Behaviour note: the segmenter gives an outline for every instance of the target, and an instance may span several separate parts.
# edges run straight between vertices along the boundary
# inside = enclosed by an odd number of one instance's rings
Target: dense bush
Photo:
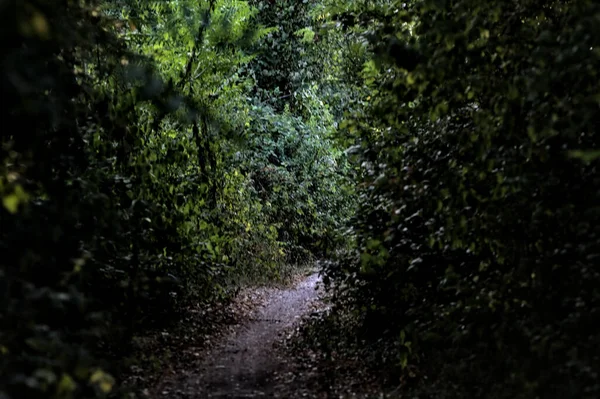
[[[311,5],[309,1],[281,0],[266,1],[262,0],[251,0],[250,3],[255,5],[259,9],[258,22],[275,29],[258,45],[256,56],[248,66],[247,73],[253,77],[256,83],[252,89],[253,96],[272,107],[277,111],[283,111],[286,105],[290,106],[295,111],[298,91],[320,80],[319,63],[317,59],[305,56],[309,44],[302,41],[298,32],[307,26],[310,22],[310,13]]]
[[[412,394],[436,397],[597,397],[600,390],[598,374],[600,336],[593,323],[600,311],[598,256],[600,248],[598,149],[598,69],[600,65],[599,36],[600,7],[593,1],[560,2],[516,1],[488,2],[463,0],[397,2],[364,25],[365,36],[370,37],[374,59],[362,72],[371,88],[372,104],[364,114],[349,120],[345,129],[355,138],[354,157],[362,169],[360,205],[352,227],[358,245],[350,260],[332,265],[329,272],[363,317],[367,333],[395,343],[396,360],[390,363],[420,378]]]
[[[142,223],[141,215],[149,209],[144,206],[116,208],[114,204],[123,199],[108,194],[125,192],[126,180],[106,172],[121,163],[126,153],[111,152],[115,159],[100,164],[93,161],[94,154],[86,144],[93,132],[90,126],[103,118],[102,107],[109,102],[91,87],[93,78],[77,74],[76,67],[83,71],[85,59],[101,55],[106,61],[96,72],[100,77],[120,66],[120,56],[125,54],[124,48],[102,28],[106,25],[97,17],[92,25],[78,26],[77,21],[92,18],[90,4],[79,6],[53,5],[41,2],[5,2],[2,6],[2,96],[10,100],[2,110],[2,117],[9,127],[2,135],[1,172],[0,246],[3,253],[0,270],[2,282],[0,313],[2,351],[0,391],[14,397],[47,397],[54,394],[68,396],[80,386],[82,396],[92,396],[94,389],[110,388],[111,380],[100,370],[95,374],[94,368],[102,366],[90,354],[97,348],[109,315],[99,313],[107,302],[111,302],[110,294],[91,301],[84,293],[92,286],[113,288],[121,298],[132,293],[135,272],[127,258],[132,253],[127,247],[130,237]],[[124,141],[122,124],[115,119],[106,122],[106,135]],[[132,297],[127,309],[114,297],[123,314],[133,312],[139,303]],[[124,218],[135,218],[130,229],[122,230]],[[111,278],[121,273],[122,286],[111,284]],[[151,238],[147,233],[139,242],[140,246],[147,246]],[[104,41],[102,48],[93,44],[98,40]],[[99,254],[92,259],[87,256],[92,251]],[[120,334],[118,324],[113,332]]]
[[[555,1],[523,0],[312,1],[271,0],[85,1],[7,0],[0,3],[0,88],[5,100],[0,112],[4,125],[0,143],[0,397],[100,397],[111,393],[121,361],[135,335],[173,319],[186,301],[208,302],[227,299],[241,282],[283,278],[291,266],[344,251],[344,257],[326,265],[325,281],[333,281],[338,305],[346,310],[321,326],[357,335],[338,340],[330,349],[372,342],[368,359],[381,358],[385,368],[402,381],[406,396],[459,397],[597,397],[600,336],[594,326],[600,310],[600,236],[599,118],[600,6],[591,0]]]
[[[351,210],[350,195],[348,191],[349,183],[345,177],[346,161],[344,154],[334,148],[330,137],[333,131],[333,120],[326,110],[307,119],[296,116],[288,112],[276,113],[270,107],[254,106],[251,112],[251,135],[248,146],[243,155],[243,168],[249,171],[254,190],[266,208],[265,213],[270,224],[277,228],[278,239],[284,246],[290,263],[303,263],[315,256],[323,256],[335,247],[334,238]]]
[[[319,2],[277,0],[273,1],[250,1],[258,8],[257,21],[272,28],[265,40],[257,43],[255,57],[244,69],[244,73],[254,79],[247,133],[247,147],[237,155],[238,164],[251,179],[254,191],[262,204],[269,224],[275,227],[288,263],[302,265],[316,256],[323,256],[344,244],[345,240],[339,234],[352,209],[352,183],[349,179],[347,158],[338,148],[334,139],[341,115],[340,108],[345,106],[344,100],[331,94],[338,89],[346,88],[345,84],[331,82],[338,75],[336,68],[326,69],[325,64],[331,65],[336,50],[332,42],[321,43],[313,27],[319,17]],[[345,100],[348,93],[340,93]]]
[[[117,373],[134,335],[174,319],[185,300],[207,302],[227,298],[243,276],[280,276],[293,246],[317,255],[316,246],[307,237],[326,240],[337,204],[324,197],[328,181],[314,190],[305,172],[293,174],[289,182],[274,181],[270,195],[297,183],[312,219],[293,227],[293,238],[278,231],[290,213],[291,203],[274,199],[269,206],[257,191],[255,175],[236,157],[258,143],[256,129],[262,129],[246,95],[254,83],[242,70],[252,59],[252,48],[271,31],[255,22],[257,10],[242,1],[113,2],[109,1],[52,2],[46,0],[4,1],[0,5],[1,42],[0,88],[6,101],[0,113],[5,124],[0,143],[0,374],[0,397],[92,397],[108,395],[116,381],[109,373]],[[332,175],[337,166],[323,164],[332,153],[324,136],[317,136],[319,128],[309,127],[310,143],[302,152],[287,154],[290,165],[299,166],[309,155],[319,157],[316,167],[325,179]],[[300,137],[300,127],[289,124],[292,133],[280,129],[289,144]],[[272,114],[273,121],[289,118]],[[327,209],[314,210],[326,203]]]

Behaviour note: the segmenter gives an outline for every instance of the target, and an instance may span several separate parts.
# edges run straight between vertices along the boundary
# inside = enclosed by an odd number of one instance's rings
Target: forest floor
[[[317,288],[318,276],[314,273],[291,289],[272,289],[267,293],[264,303],[252,312],[249,318],[212,350],[192,368],[187,367],[162,382],[161,394],[171,397],[194,398],[238,398],[273,397],[278,393],[277,384],[274,380],[276,372],[282,369],[282,359],[275,355],[273,345],[282,333],[310,309],[310,303],[317,298]]]
[[[307,275],[298,276],[293,283],[285,287],[249,288],[239,293],[233,302],[221,308],[209,310],[189,309],[188,316],[183,319],[181,327],[171,332],[162,332],[151,340],[156,347],[158,339],[162,341],[161,346],[169,348],[167,359],[160,362],[160,371],[152,378],[148,377],[149,373],[140,369],[130,377],[129,385],[145,388],[138,395],[149,399],[173,398],[178,399],[222,398],[326,398],[381,397],[381,395],[349,393],[356,390],[356,381],[338,379],[333,385],[329,372],[324,373],[317,356],[307,349],[291,349],[290,341],[294,341],[301,327],[309,317],[316,315],[326,307],[318,274],[314,272]],[[208,325],[217,325],[212,330],[207,329]],[[142,351],[153,351],[149,346]]]

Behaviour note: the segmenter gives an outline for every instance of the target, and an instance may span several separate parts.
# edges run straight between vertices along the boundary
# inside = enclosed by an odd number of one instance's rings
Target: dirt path
[[[309,311],[311,302],[317,298],[317,284],[320,278],[314,273],[292,288],[283,290],[272,290],[268,295],[264,304],[255,311],[248,322],[240,326],[218,346],[204,356],[204,360],[184,371],[178,372],[176,378],[164,382],[162,397],[193,398],[246,398],[279,397],[273,377],[285,367],[284,361],[276,356],[273,346],[283,332]]]

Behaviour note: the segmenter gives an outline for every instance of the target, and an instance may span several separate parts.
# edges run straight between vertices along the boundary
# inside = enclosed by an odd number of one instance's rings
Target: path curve
[[[255,398],[276,396],[273,378],[278,370],[283,366],[282,361],[275,356],[273,345],[284,331],[291,326],[310,310],[310,305],[318,296],[317,286],[319,281],[319,274],[312,274],[293,288],[282,290],[274,290],[267,298],[264,305],[255,311],[250,320],[238,329],[220,345],[208,353],[205,360],[184,375],[179,375],[178,381],[171,381],[167,384],[173,388],[163,393],[170,397],[174,394],[180,398]]]

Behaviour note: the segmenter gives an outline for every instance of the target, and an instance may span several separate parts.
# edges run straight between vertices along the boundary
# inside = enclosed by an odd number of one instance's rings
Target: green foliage
[[[251,107],[251,115],[249,143],[244,152],[239,154],[240,168],[248,171],[253,184],[253,190],[264,205],[268,223],[277,228],[278,240],[284,244],[289,263],[299,263],[308,255],[323,255],[337,245],[333,243],[335,234],[346,219],[351,208],[349,185],[344,173],[347,168],[343,153],[335,150],[330,138],[334,124],[324,105],[308,106],[306,113],[321,112],[306,120],[288,113],[276,113],[272,108],[260,105]]]
[[[336,122],[307,79],[302,81],[308,88],[299,94],[297,113],[277,112],[252,98],[255,82],[250,72],[257,61],[255,52],[282,29],[261,26],[263,8],[232,0],[146,2],[141,0],[60,2],[31,0],[0,2],[1,49],[0,86],[7,103],[0,113],[9,128],[0,141],[0,398],[37,398],[104,397],[114,390],[123,357],[129,352],[133,334],[174,321],[182,305],[191,300],[203,303],[228,298],[240,282],[282,278],[288,263],[300,263],[334,248],[339,243],[335,230],[348,213],[350,203],[343,154],[335,150],[330,136]]]
[[[13,128],[3,134],[0,155],[0,193],[3,205],[0,209],[0,246],[3,255],[0,261],[0,346],[0,395],[12,397],[85,397],[102,396],[112,387],[113,381],[103,370],[107,366],[94,355],[107,350],[108,339],[122,339],[130,323],[141,323],[158,301],[166,311],[175,304],[177,289],[172,281],[162,280],[148,268],[154,252],[147,250],[163,229],[145,220],[152,215],[152,206],[141,201],[133,202],[126,194],[132,179],[115,173],[130,153],[131,135],[118,115],[107,118],[113,98],[94,88],[97,79],[113,76],[115,83],[123,72],[122,58],[137,59],[113,36],[110,22],[98,14],[93,3],[81,2],[77,5],[42,1],[27,2],[6,2],[2,4],[2,69],[0,85],[3,95],[12,100],[2,110],[2,118]],[[90,144],[100,135],[106,140],[107,149]],[[103,149],[109,151],[101,161],[96,157]],[[108,335],[105,327],[112,322],[114,327]],[[152,318],[162,317],[160,310]],[[94,23],[79,24],[84,19]],[[103,64],[93,64],[102,57]],[[124,103],[130,99],[124,92]]]
[[[600,240],[598,160],[598,91],[600,7],[592,1],[559,2],[515,1],[486,2],[462,0],[442,1],[395,2],[374,17],[354,20],[370,40],[374,61],[365,64],[363,75],[371,90],[371,106],[345,123],[345,130],[354,140],[353,154],[357,165],[361,165],[360,202],[352,231],[356,239],[356,251],[329,268],[329,274],[341,283],[341,291],[362,316],[366,333],[395,343],[396,359],[388,364],[401,370],[419,370],[414,383],[403,387],[418,396],[527,398],[536,397],[598,397],[597,365],[600,336],[592,322],[600,308],[598,261]],[[411,351],[403,350],[401,343],[411,341]]]
[[[325,265],[325,280],[333,283],[338,304],[347,308],[322,329],[340,328],[358,334],[328,347],[331,353],[347,343],[359,347],[353,356],[379,360],[408,396],[528,398],[533,397],[598,397],[599,334],[593,325],[600,308],[598,261],[600,254],[598,117],[600,54],[600,8],[594,1],[398,1],[186,0],[151,2],[141,0],[58,2],[46,0],[0,1],[0,87],[6,103],[0,112],[6,127],[0,145],[0,398],[105,397],[113,391],[134,334],[173,321],[186,301],[205,303],[227,299],[242,282],[264,282],[285,278],[292,268],[342,251],[342,257]]]
[[[307,28],[311,20],[309,12],[311,8],[311,1],[282,0],[267,1],[262,0],[252,0],[250,4],[255,4],[259,11],[258,20],[261,24],[277,29],[269,33],[256,49],[258,53],[256,57],[249,66],[247,73],[255,80],[256,84],[253,90],[253,95],[260,100],[274,107],[278,112],[284,110],[286,104],[292,105],[292,111],[295,106],[295,95],[302,89],[321,79],[320,64],[317,58],[312,57],[307,54],[307,49],[310,45],[297,33]]]
[[[251,179],[254,198],[262,204],[266,222],[274,231],[288,264],[301,264],[309,262],[316,256],[323,256],[343,245],[345,241],[338,233],[352,209],[352,191],[350,182],[347,178],[349,170],[345,155],[338,150],[333,139],[340,116],[329,103],[332,99],[324,95],[327,80],[335,73],[326,74],[323,68],[323,52],[319,53],[317,47],[317,36],[312,26],[314,5],[309,2],[276,1],[272,2],[257,1],[257,22],[277,28],[256,46],[257,56],[246,66],[244,76],[254,77],[255,84],[252,89],[245,133],[246,146],[236,153],[234,165]],[[331,45],[320,47],[332,53]]]

